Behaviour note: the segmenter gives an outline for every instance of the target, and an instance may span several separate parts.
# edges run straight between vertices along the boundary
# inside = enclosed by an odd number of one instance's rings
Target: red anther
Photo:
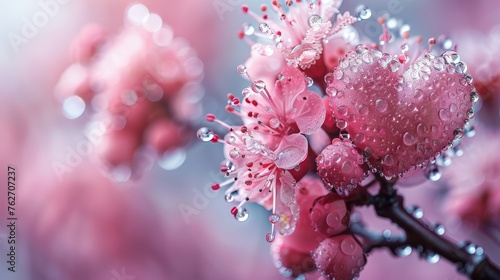
[[[259,126],[255,126],[254,129],[255,130],[259,130]]]
[[[251,103],[250,99],[248,98],[246,98],[244,99],[246,103]]]
[[[272,165],[274,163],[265,163],[267,164],[263,164],[262,167],[265,168],[266,168]]]
[[[231,210],[231,214],[235,216],[238,212],[238,208],[236,207],[232,207]]]
[[[211,187],[212,189],[212,190],[216,191],[220,189],[220,185],[218,183],[214,183],[214,185],[213,183]]]
[[[281,36],[282,35],[281,31],[278,30],[276,33],[276,35]]]
[[[245,184],[248,186],[249,186],[253,183],[252,182],[251,180],[247,180],[246,182],[245,180]]]
[[[416,39],[415,39],[418,44],[419,44],[423,42],[423,37],[421,36],[417,36]]]
[[[285,14],[281,14],[280,18],[281,20],[285,20],[286,19],[286,15]]]
[[[213,139],[212,137],[211,142],[216,143],[217,143],[219,139],[219,135],[215,134],[214,133]]]
[[[245,126],[242,126],[240,130],[241,130],[242,133],[246,133],[248,130],[249,129]]]
[[[240,104],[240,100],[237,98],[233,98],[232,101],[234,105],[239,105]]]
[[[228,99],[232,101],[232,99],[236,98],[235,97],[232,93],[228,93],[227,96]]]
[[[263,4],[262,4],[260,8],[261,11],[264,12],[267,10],[267,6]]]
[[[226,173],[228,171],[228,167],[224,166],[221,166],[220,169],[221,174],[222,173]]]
[[[300,3],[302,1],[300,0],[296,0],[297,3]]]
[[[238,34],[238,38],[242,39],[246,36],[245,35],[243,31],[239,31]]]
[[[253,113],[252,112],[248,112],[247,116],[248,114],[248,117],[252,117],[253,115]]]
[[[268,18],[268,15],[266,14],[265,14],[261,17],[265,20],[269,19]]]
[[[243,5],[242,8],[243,13],[248,13],[249,9],[250,8],[246,5]]]
[[[206,115],[206,120],[210,122],[213,122],[216,118],[217,117],[213,114],[209,113]]]
[[[250,173],[246,176],[248,176],[248,178],[252,178],[254,176]]]
[[[258,102],[256,100],[252,100],[252,102],[251,102],[254,106],[258,106]]]
[[[434,38],[430,38],[428,41],[429,45],[435,45],[436,43],[436,39]]]
[[[385,25],[386,21],[387,20],[383,17],[379,17],[377,20],[380,25]]]
[[[247,162],[246,165],[249,169],[250,168],[253,166],[253,162]]]
[[[226,111],[229,112],[233,112],[234,111],[234,107],[233,107],[230,105],[226,105],[225,108]]]
[[[277,1],[272,1],[272,5],[277,6],[279,5]]]
[[[405,54],[400,54],[398,58],[400,63],[403,64],[406,62],[407,58]]]

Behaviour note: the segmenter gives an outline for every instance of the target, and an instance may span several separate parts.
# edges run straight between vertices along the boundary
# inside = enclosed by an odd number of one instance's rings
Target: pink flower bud
[[[330,279],[341,280],[350,280],[357,277],[362,269],[366,262],[364,251],[358,241],[351,235],[341,235],[326,239],[321,243],[313,254],[313,258],[320,272],[326,277]]]
[[[329,193],[327,195],[317,199],[314,203],[310,213],[310,217],[314,229],[319,232],[327,236],[334,236],[347,229],[349,222],[349,213],[343,199],[335,193]]]

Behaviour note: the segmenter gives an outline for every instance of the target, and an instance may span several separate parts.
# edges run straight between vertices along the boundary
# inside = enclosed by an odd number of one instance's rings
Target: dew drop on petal
[[[246,208],[241,208],[237,210],[239,211],[235,214],[235,215],[236,220],[243,222],[247,220],[249,216],[248,211]]]
[[[247,73],[247,69],[246,66],[242,65],[240,65],[237,67],[237,71],[239,74],[243,74],[242,75]]]

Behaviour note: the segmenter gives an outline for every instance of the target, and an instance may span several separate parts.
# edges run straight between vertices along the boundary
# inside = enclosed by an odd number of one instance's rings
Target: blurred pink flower
[[[172,29],[162,23],[162,19],[156,14],[150,13],[146,7],[140,4],[129,7],[126,25],[120,33],[107,37],[104,29],[96,25],[90,25],[84,28],[73,45],[72,51],[75,62],[63,74],[56,88],[56,94],[63,103],[63,109],[71,119],[79,117],[87,107],[92,107],[95,111],[92,118],[105,126],[102,144],[98,145],[98,152],[104,164],[112,169],[119,165],[134,166],[134,161],[140,148],[146,145],[150,146],[157,154],[162,155],[178,147],[182,146],[191,139],[191,124],[200,116],[201,108],[199,101],[203,93],[199,84],[203,77],[203,65],[185,40],[174,37]]]

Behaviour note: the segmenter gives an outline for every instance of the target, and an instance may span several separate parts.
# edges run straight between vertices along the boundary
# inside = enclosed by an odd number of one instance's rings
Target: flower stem
[[[500,269],[489,260],[487,256],[483,254],[483,249],[479,250],[473,245],[460,247],[437,233],[426,224],[406,211],[403,205],[403,197],[397,194],[397,191],[393,187],[394,183],[388,182],[382,178],[378,178],[381,185],[380,193],[373,197],[372,204],[375,208],[377,214],[381,217],[387,218],[396,224],[406,232],[407,238],[406,243],[419,251],[423,255],[431,253],[437,254],[458,266],[458,271],[466,275],[471,279],[477,280],[481,279],[500,279]]]

